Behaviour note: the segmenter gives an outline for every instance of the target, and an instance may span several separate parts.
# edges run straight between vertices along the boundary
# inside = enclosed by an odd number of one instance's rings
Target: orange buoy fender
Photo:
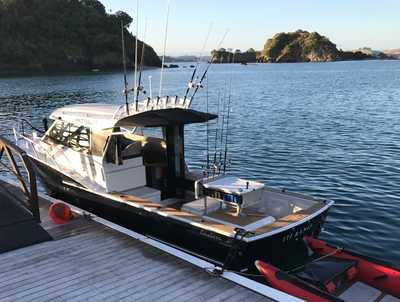
[[[50,206],[48,214],[52,222],[56,224],[64,224],[70,221],[73,217],[71,209],[67,204],[60,202],[55,202]]]

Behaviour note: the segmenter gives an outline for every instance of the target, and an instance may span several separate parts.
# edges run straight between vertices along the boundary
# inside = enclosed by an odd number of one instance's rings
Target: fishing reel
[[[122,92],[124,95],[128,95],[129,93],[133,91],[133,89],[129,89],[125,88],[122,90]]]
[[[144,86],[140,85],[135,89],[139,92],[141,92],[145,95],[146,94],[146,90],[144,90]]]
[[[197,83],[191,80],[188,83],[188,88],[191,89],[197,89],[202,88],[204,87],[201,82]]]

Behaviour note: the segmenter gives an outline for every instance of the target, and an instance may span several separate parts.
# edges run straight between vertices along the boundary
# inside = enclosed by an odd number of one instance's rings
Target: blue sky
[[[375,49],[381,49],[400,48],[400,1],[396,0],[313,0],[249,0],[245,1],[229,0],[201,0],[197,1],[177,0],[170,0],[170,18],[167,47],[167,55],[196,54],[200,51],[210,24],[214,24],[206,50],[208,51],[216,47],[227,28],[229,33],[223,45],[226,48],[238,48],[242,50],[246,50],[251,47],[257,50],[261,49],[266,40],[277,32],[292,31],[299,29],[318,32],[328,37],[340,48],[347,50],[365,46]],[[147,19],[147,41],[160,55],[162,52],[167,0],[139,0],[139,38],[143,37],[144,19]],[[135,18],[136,0],[100,0],[108,10],[113,12],[123,10]],[[132,25],[131,30],[137,31]]]

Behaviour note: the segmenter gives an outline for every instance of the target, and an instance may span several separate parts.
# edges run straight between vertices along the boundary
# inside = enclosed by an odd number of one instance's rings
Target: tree
[[[133,21],[132,17],[128,14],[122,11],[117,11],[115,14],[116,18],[118,19],[120,23],[122,22],[124,24],[125,28],[128,28],[131,24]]]
[[[81,3],[86,6],[95,10],[99,13],[101,14],[105,14],[106,12],[104,5],[100,2],[96,0],[81,0]]]
[[[115,14],[107,14],[103,5],[97,0],[0,0],[0,71],[27,70],[57,71],[68,70],[89,70],[94,68],[107,69],[121,68],[122,61],[121,54],[121,20],[127,28],[131,23],[133,19],[123,11]],[[152,48],[147,45],[143,64],[151,66],[160,66],[161,62]],[[134,52],[134,47],[126,47],[128,66],[133,66]],[[135,39],[130,33],[126,32],[126,45],[133,45]],[[139,41],[139,51],[142,51],[142,42]]]

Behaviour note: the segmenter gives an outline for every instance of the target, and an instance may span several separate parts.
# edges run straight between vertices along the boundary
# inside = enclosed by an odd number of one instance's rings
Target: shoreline
[[[400,58],[387,58],[383,59],[375,58],[368,58],[370,59],[341,60],[318,61],[302,61],[282,62],[264,62],[260,61],[252,62],[246,62],[246,64],[244,64],[240,62],[227,62],[221,63],[217,62],[211,63],[216,65],[225,64],[236,64],[240,65],[253,64],[274,64],[278,65],[283,64],[297,64],[312,63],[310,64],[317,63],[325,63],[346,62],[350,62],[371,61],[400,61]]]
[[[54,71],[32,70],[20,70],[22,69],[15,70],[11,70],[0,71],[0,78],[22,77],[31,76],[33,77],[38,76],[50,76],[73,75],[87,75],[106,74],[119,73],[123,73],[123,68],[116,68],[114,69],[94,69],[90,70],[86,69],[78,70],[64,70]],[[162,67],[148,66],[144,66],[143,69],[144,70],[160,69]],[[128,69],[127,72],[128,73],[134,72],[134,69]]]
[[[54,71],[24,70],[0,71],[0,79],[8,78],[29,77],[52,76],[75,75],[93,75],[104,74],[123,73],[123,69],[95,69],[91,70],[84,69],[80,70],[66,70]],[[391,59],[374,59],[352,60],[343,60],[321,61],[308,61],[286,62],[248,62],[244,64],[238,62],[232,63],[211,63],[218,65],[233,64],[246,66],[247,65],[269,65],[298,64],[307,64],[332,63],[355,62],[397,61],[400,61],[400,58],[395,58]],[[162,67],[147,66],[142,69],[145,70],[150,70],[159,69]],[[177,62],[178,68],[184,68],[183,65],[189,62]],[[134,69],[126,71],[130,73],[134,72]]]

